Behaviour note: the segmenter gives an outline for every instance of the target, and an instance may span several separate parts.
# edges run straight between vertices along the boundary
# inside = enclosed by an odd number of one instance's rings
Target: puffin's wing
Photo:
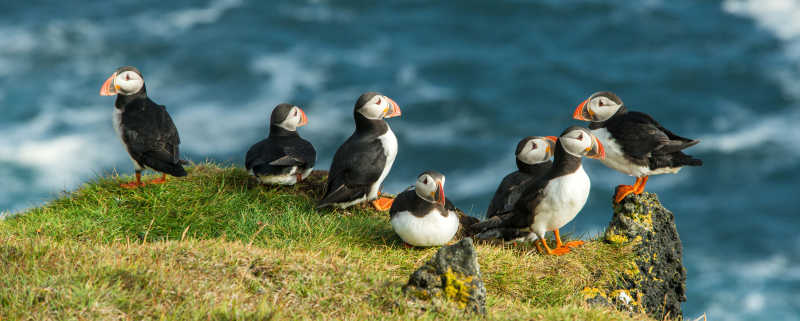
[[[245,168],[249,170],[254,168],[257,166],[262,165],[269,162],[269,160],[263,156],[268,152],[269,138],[262,140],[250,147],[250,148],[246,154],[245,161]]]
[[[310,168],[314,167],[316,159],[316,151],[311,143],[301,138],[297,137],[292,140],[293,141],[284,148],[284,153],[288,156],[297,161],[298,163],[292,165],[304,166],[302,167]]]
[[[269,165],[276,166],[300,166],[305,164],[305,161],[296,157],[290,155],[286,155],[284,156],[270,162],[269,161]]]
[[[407,189],[407,190],[397,195],[389,211],[390,218],[395,216],[398,213],[405,211],[410,211],[414,210],[413,205],[415,203],[416,193],[413,189]]]
[[[611,133],[614,140],[623,147],[624,151],[628,156],[639,159],[644,158],[654,151],[669,143],[670,139],[666,133],[659,129],[659,125],[653,118],[646,114],[638,112],[628,112],[623,117],[620,125],[607,128]]]
[[[471,229],[475,234],[487,231],[491,229],[520,229],[529,227],[533,223],[533,219],[536,213],[534,211],[544,196],[543,191],[548,180],[540,180],[536,184],[532,184],[526,188],[526,192],[523,197],[519,200],[510,212],[502,213],[481,222],[472,225]]]
[[[370,142],[358,141],[351,137],[337,150],[329,172],[328,182],[325,195],[317,206],[324,207],[332,204],[352,201],[365,195],[380,176],[386,161],[380,141],[376,140]]]
[[[139,105],[131,107],[140,109],[133,112],[125,112],[122,116],[122,137],[132,157],[141,163],[155,170],[175,176],[185,176],[186,172],[180,164],[179,149],[180,140],[177,129],[164,106],[156,104],[148,98]]]

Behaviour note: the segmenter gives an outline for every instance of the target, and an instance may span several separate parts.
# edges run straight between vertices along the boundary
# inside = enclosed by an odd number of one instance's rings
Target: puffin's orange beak
[[[308,123],[308,119],[306,115],[303,110],[298,107],[298,109],[300,112],[301,116],[301,120],[297,127],[301,127],[307,124]]]
[[[438,200],[439,203],[443,206],[445,206],[446,202],[445,200],[445,196],[442,184],[439,182],[437,182],[439,199]]]
[[[603,158],[604,160],[606,155],[604,147],[600,141],[595,137],[593,137],[596,143],[592,146],[590,151],[586,156],[591,158],[603,160]]]
[[[115,79],[117,75],[117,72],[114,72],[103,84],[100,90],[100,95],[103,96],[112,96],[117,94],[116,86],[113,84]]]
[[[550,142],[547,147],[546,149],[546,153],[552,157],[554,148],[555,148],[555,144],[557,143],[558,137],[554,136],[545,136],[546,139]]]
[[[573,114],[573,118],[579,120],[588,121],[592,121],[592,116],[591,111],[587,108],[585,108],[585,106],[588,101],[588,98],[578,105]]]
[[[391,110],[389,114],[385,115],[384,118],[390,118],[398,116],[401,116],[401,111],[397,103],[391,99],[387,97],[386,98],[389,102],[391,106]]]

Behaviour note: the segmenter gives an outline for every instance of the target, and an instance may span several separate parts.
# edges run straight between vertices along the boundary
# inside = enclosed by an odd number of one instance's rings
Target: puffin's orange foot
[[[121,187],[128,189],[137,189],[137,188],[145,186],[145,183],[139,182],[140,183],[135,182],[131,182],[131,183],[120,184],[120,188]]]
[[[302,173],[297,173],[296,176],[296,183],[300,183],[302,180]]]
[[[562,255],[569,253],[571,251],[570,248],[566,247],[559,247],[561,248],[556,248],[551,250],[548,254],[553,255],[559,256]]]
[[[615,197],[614,202],[618,204],[627,196],[630,194],[635,192],[635,187],[630,185],[618,185],[616,189]]]
[[[167,182],[166,178],[162,178],[164,177],[160,178],[157,178],[152,180],[147,183],[149,184],[162,184]]]
[[[390,198],[381,197],[371,202],[373,205],[377,210],[382,211],[388,211],[391,207],[391,206],[394,201],[394,199]]]
[[[564,244],[565,247],[570,248],[574,248],[582,245],[586,242],[579,240],[575,241],[571,241]]]

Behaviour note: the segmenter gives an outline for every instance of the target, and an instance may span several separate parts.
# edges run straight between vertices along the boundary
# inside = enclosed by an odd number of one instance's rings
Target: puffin
[[[503,178],[494,195],[486,212],[486,217],[489,218],[508,212],[520,197],[524,186],[529,182],[535,181],[549,170],[552,164],[550,158],[552,157],[557,137],[553,136],[529,136],[524,138],[518,143],[515,153],[516,162],[518,170],[509,174]]]
[[[308,124],[308,118],[300,107],[287,103],[283,103],[278,105],[273,109],[268,126],[268,137],[253,145],[246,153],[245,166],[249,173],[263,184],[293,185],[308,177],[312,171],[316,160],[316,152],[312,144],[299,136],[297,128]]]
[[[120,185],[126,188],[137,188],[145,185],[141,180],[141,174],[144,169],[149,169],[162,173],[162,177],[149,181],[150,184],[166,183],[166,174],[177,177],[182,177],[188,175],[182,165],[188,163],[179,158],[179,148],[180,140],[177,129],[165,107],[156,103],[148,97],[144,81],[141,73],[137,68],[130,66],[125,66],[117,69],[103,84],[100,90],[100,96],[117,96],[114,106],[113,119],[113,125],[116,132],[130,157],[135,169],[135,181]]]
[[[591,185],[590,179],[582,167],[582,157],[603,159],[605,155],[604,146],[587,128],[573,126],[566,129],[557,140],[552,167],[540,178],[526,187],[519,200],[510,212],[487,219],[471,226],[472,233],[477,233],[476,239],[502,238],[507,241],[533,233],[538,237],[536,245],[539,250],[552,255],[560,255],[568,253],[571,247],[582,245],[582,241],[563,243],[560,238],[559,229],[574,219],[583,207],[588,197]],[[544,239],[546,231],[553,231],[557,244],[556,249],[550,249]]]
[[[593,94],[578,105],[573,114],[574,119],[592,122],[589,126],[593,133],[606,146],[607,156],[602,162],[608,167],[637,178],[634,185],[618,185],[615,192],[614,202],[619,203],[631,193],[640,195],[643,191],[650,175],[675,174],[685,166],[701,166],[703,161],[688,155],[681,151],[695,145],[701,141],[678,136],[662,126],[651,116],[641,112],[629,111],[618,96],[608,90]]]
[[[398,151],[398,144],[397,139],[385,119],[400,116],[401,111],[397,103],[388,97],[376,92],[368,92],[361,95],[357,100],[354,107],[355,132],[339,147],[334,156],[329,172],[324,197],[317,203],[317,208],[332,206],[344,208],[367,201],[372,201],[373,206],[380,211],[385,211],[390,209],[393,199],[389,198],[379,198],[382,185],[394,162]]]
[[[407,245],[421,247],[441,246],[450,241],[456,234],[459,229],[460,223],[459,216],[454,205],[445,199],[444,188],[445,176],[437,171],[428,170],[418,176],[413,189],[407,190],[399,194],[394,201],[390,209],[390,222],[394,231]]]

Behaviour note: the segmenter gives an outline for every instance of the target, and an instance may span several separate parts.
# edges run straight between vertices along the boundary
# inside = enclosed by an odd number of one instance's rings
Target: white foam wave
[[[727,0],[722,3],[722,8],[726,11],[733,14],[743,16],[750,17],[756,20],[760,26],[775,33],[780,38],[786,40],[797,39],[800,34],[800,2],[793,0]]]
[[[174,36],[177,31],[185,31],[191,29],[197,25],[210,24],[217,22],[226,12],[242,5],[243,0],[212,0],[206,7],[192,8],[186,8],[162,14],[149,11],[135,17],[134,21],[140,30],[153,34],[164,36]]]
[[[777,254],[758,260],[746,262],[731,262],[729,257],[717,257],[704,255],[691,258],[698,270],[700,277],[696,281],[698,287],[711,290],[705,293],[709,296],[709,304],[700,310],[707,312],[710,318],[717,320],[746,320],[761,319],[769,316],[775,319],[797,319],[797,316],[781,315],[776,315],[772,313],[785,313],[787,307],[800,300],[800,294],[771,290],[770,287],[777,284],[795,283],[800,281],[800,273],[796,268],[796,263],[783,254]],[[725,287],[735,287],[727,291],[721,291],[713,290],[723,286],[723,282]],[[732,285],[728,280],[737,280]]]
[[[182,135],[182,148],[189,153],[203,155],[212,151],[217,154],[227,154],[244,149],[265,135],[268,118],[273,107],[282,102],[290,102],[298,90],[304,88],[317,91],[325,80],[324,66],[303,62],[299,48],[286,53],[260,56],[251,62],[253,72],[270,78],[255,92],[259,93],[253,99],[241,106],[228,106],[220,102],[186,102],[191,108],[178,109],[174,114],[173,118]],[[327,119],[318,123],[323,124],[331,121]],[[318,116],[309,112],[314,119]]]
[[[321,3],[318,1],[312,1],[314,2],[300,7],[294,6],[285,6],[281,7],[280,12],[285,15],[303,22],[321,22],[325,23],[330,22],[349,22],[353,20],[356,15],[353,11],[349,10],[334,8],[325,3]]]

